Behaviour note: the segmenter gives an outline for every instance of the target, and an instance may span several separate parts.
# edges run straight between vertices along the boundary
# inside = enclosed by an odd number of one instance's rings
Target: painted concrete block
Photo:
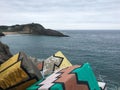
[[[75,65],[76,66],[71,66],[55,72],[46,78],[42,80],[39,81],[30,87],[26,89],[29,90],[100,90],[99,85],[98,87],[98,83],[90,66],[87,62],[86,64],[85,64],[81,66]]]
[[[27,81],[30,81],[30,80],[35,79],[34,82],[32,82],[32,84],[36,82],[35,81],[36,81],[43,78],[42,77],[42,76],[38,69],[33,63],[25,54],[21,52],[22,53],[19,53],[15,55],[2,64],[0,66],[0,89],[11,89],[11,88],[19,86]],[[28,83],[27,82],[26,87],[29,85],[32,85]],[[23,85],[24,87],[25,89],[25,85]]]
[[[42,62],[38,64],[38,67],[42,74],[46,76],[47,75],[49,75],[55,71],[58,70],[71,66],[73,65],[69,62],[69,60],[62,54],[63,53],[59,51],[59,52],[56,53]]]

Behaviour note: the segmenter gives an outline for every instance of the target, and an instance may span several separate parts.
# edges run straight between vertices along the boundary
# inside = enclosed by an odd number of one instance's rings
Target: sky
[[[38,23],[42,25],[47,28],[63,30],[65,29],[68,30],[106,30],[104,29],[111,30],[120,30],[120,0],[0,0],[0,25],[10,25],[19,24],[34,23]]]

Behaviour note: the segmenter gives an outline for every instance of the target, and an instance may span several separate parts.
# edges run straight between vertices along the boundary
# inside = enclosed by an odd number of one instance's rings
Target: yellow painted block
[[[2,64],[0,66],[0,72],[7,68],[16,62],[17,62],[19,55],[19,53],[18,53],[12,57]]]
[[[33,80],[29,80],[23,83],[22,83],[19,85],[10,89],[11,90],[26,90],[26,88],[30,86],[36,82],[38,81],[35,79],[31,79]]]
[[[0,87],[4,89],[8,88],[19,83],[24,80],[28,79],[29,77],[25,71],[21,68],[21,61],[18,62],[12,66],[8,68],[0,73]]]
[[[0,88],[4,89],[2,90],[8,90],[6,89],[15,87],[18,88],[14,90],[16,90],[19,88],[16,86],[21,85],[21,87],[22,89],[19,90],[24,90],[23,88],[27,88],[24,86],[28,85],[27,86],[35,82],[36,81],[28,83],[27,82],[28,81],[32,79],[33,79],[34,76],[36,80],[42,78],[42,75],[41,74],[35,65],[33,64],[32,59],[29,58],[25,53],[21,52],[20,52],[9,59],[1,65],[0,66]],[[12,88],[11,90],[13,90]],[[26,82],[26,85],[25,83]]]
[[[63,60],[59,68],[60,69],[66,68],[67,67],[72,66],[72,65],[69,60],[65,57],[61,51],[57,51],[59,52],[55,53],[55,56],[60,57],[64,58],[63,59]]]

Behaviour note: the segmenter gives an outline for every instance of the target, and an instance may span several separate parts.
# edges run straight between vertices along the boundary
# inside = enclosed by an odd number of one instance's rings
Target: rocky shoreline
[[[2,32],[0,35],[0,37],[3,33],[3,35],[16,34],[28,34],[39,35],[52,36],[67,37],[68,37],[68,35],[64,35],[64,34],[58,31],[50,29],[47,29],[41,25],[37,23],[32,23],[28,24],[17,25],[7,26],[0,26],[0,32]]]
[[[11,57],[12,55],[9,49],[8,45],[4,44],[0,41],[0,64],[1,64]]]
[[[0,31],[0,36],[5,36],[5,34],[1,32]]]

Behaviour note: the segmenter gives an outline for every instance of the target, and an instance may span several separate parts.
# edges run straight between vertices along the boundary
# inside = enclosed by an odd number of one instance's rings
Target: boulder
[[[12,56],[11,52],[10,52],[9,48],[5,43],[4,45],[1,41],[0,43],[0,64],[4,62]]]
[[[6,36],[1,32],[0,32],[0,36]]]

